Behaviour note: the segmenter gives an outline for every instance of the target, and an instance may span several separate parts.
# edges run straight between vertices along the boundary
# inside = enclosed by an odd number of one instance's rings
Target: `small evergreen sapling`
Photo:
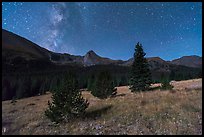
[[[117,90],[114,86],[113,80],[111,76],[108,71],[104,71],[100,73],[96,79],[96,82],[95,80],[93,88],[91,92],[92,95],[101,99],[104,99],[116,94],[117,93],[116,90]]]
[[[161,88],[163,90],[169,90],[173,89],[173,86],[171,85],[169,80],[167,79],[163,80],[162,79]]]
[[[78,83],[71,73],[69,73],[60,83],[55,89],[55,91],[53,91],[52,99],[52,103],[51,104],[48,100],[48,108],[45,112],[45,115],[52,121],[58,123],[62,121],[68,121],[75,117],[82,115],[85,111],[89,104],[87,100],[83,99],[82,95],[78,87]]]

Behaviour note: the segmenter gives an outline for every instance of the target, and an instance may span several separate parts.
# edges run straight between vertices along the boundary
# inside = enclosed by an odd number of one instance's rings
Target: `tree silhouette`
[[[147,90],[152,82],[151,75],[149,68],[148,63],[145,57],[143,57],[147,54],[143,51],[143,49],[142,45],[138,42],[136,46],[135,47],[134,60],[132,65],[132,69],[130,81],[130,88],[132,92],[143,91]]]
[[[114,94],[116,94],[116,90],[118,89],[114,88],[114,82],[109,72],[107,71],[102,71],[104,72],[100,72],[100,73],[96,79],[96,82],[95,80],[93,88],[91,92],[92,95],[97,97],[101,99],[104,99]]]

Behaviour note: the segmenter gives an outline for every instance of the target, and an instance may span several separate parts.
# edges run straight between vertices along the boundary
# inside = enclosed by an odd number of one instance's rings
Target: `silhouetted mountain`
[[[2,29],[2,56],[6,56],[12,59],[12,58],[19,57],[19,56],[27,60],[38,59],[48,59],[48,53],[50,53],[51,52],[44,48],[43,48],[32,42],[24,38],[6,30]]]
[[[36,44],[24,38],[6,30],[2,29],[2,57],[5,62],[9,65],[10,62],[10,65],[15,64],[15,61],[19,61],[20,60],[24,62],[25,61],[34,61],[41,60],[52,63],[58,64],[62,64],[77,63],[82,65],[83,63],[83,57],[81,56],[76,56],[68,54],[55,53],[39,46]]]
[[[99,65],[104,64],[102,65],[115,64],[123,63],[123,61],[121,60],[114,60],[107,58],[101,57],[98,55],[92,50],[88,52],[87,52],[83,59],[84,60],[83,64],[84,62],[84,66]]]
[[[68,64],[73,64],[73,63],[85,66],[104,64],[102,65],[110,64],[124,63],[123,62],[122,60],[112,60],[108,58],[105,58],[101,57],[91,50],[84,56],[78,56],[72,55],[65,53],[64,54],[60,53],[55,53],[48,50],[39,46],[36,44],[24,38],[6,30],[2,29],[2,40],[3,38],[2,45],[2,56],[4,60],[8,63],[10,62],[8,60],[12,61],[12,62],[16,60],[24,60],[28,61],[33,60],[42,60],[42,59],[48,62],[51,62],[59,65]]]
[[[16,61],[23,60],[29,61],[30,60],[43,60],[47,62],[53,63],[57,65],[77,64],[82,66],[103,65],[109,65],[109,64],[125,66],[130,66],[133,62],[133,58],[130,58],[130,59],[126,61],[118,60],[114,60],[97,55],[93,50],[88,51],[84,56],[78,56],[72,55],[65,53],[64,54],[60,53],[55,53],[39,46],[36,44],[26,39],[6,30],[2,29],[2,55],[3,59],[2,60],[8,64],[10,63],[10,65],[14,63],[14,65]],[[151,69],[156,69],[162,71],[169,71],[169,64],[180,65],[186,66],[189,67],[202,67],[202,58],[198,56],[185,56],[178,59],[176,59],[172,61],[165,61],[158,57],[151,57],[147,58],[148,61]]]
[[[181,65],[191,67],[202,67],[202,57],[196,56],[197,55],[194,55],[190,56],[184,56],[178,59],[172,60],[170,63],[178,65]]]

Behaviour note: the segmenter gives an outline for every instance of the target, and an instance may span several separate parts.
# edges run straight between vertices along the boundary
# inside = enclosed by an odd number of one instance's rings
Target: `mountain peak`
[[[85,56],[91,58],[89,57],[94,58],[101,57],[99,56],[92,50],[91,50],[87,52]]]
[[[162,62],[166,62],[164,60],[159,57],[150,57],[146,59],[149,61],[153,61]]]
[[[98,61],[100,57],[92,50],[88,51],[84,57],[84,62],[85,66],[87,66],[94,65],[99,63],[99,61]]]
[[[92,50],[89,50],[88,53],[96,53]]]
[[[179,58],[202,58],[200,56],[196,55],[190,55],[188,56],[183,56]]]
[[[178,65],[182,65],[190,67],[201,67],[202,65],[202,57],[196,55],[192,55],[190,56],[184,56],[177,59],[172,60],[171,63],[174,64]]]
[[[96,55],[96,53],[92,50],[91,50],[86,53],[89,55]]]

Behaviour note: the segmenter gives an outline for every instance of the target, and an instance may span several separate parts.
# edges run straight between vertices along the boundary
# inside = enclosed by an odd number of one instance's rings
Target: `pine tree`
[[[32,80],[31,86],[31,90],[33,95],[37,95],[39,92],[41,84],[41,81],[38,79],[36,78]]]
[[[51,104],[48,100],[48,104],[49,108],[45,111],[45,115],[52,121],[58,123],[62,121],[68,121],[75,117],[82,115],[85,111],[89,104],[87,100],[83,99],[83,98],[80,91],[78,87],[78,83],[75,77],[70,73],[66,75],[66,76],[57,86],[53,92],[52,97],[52,102]]]
[[[94,80],[93,82],[93,80],[89,78],[87,84],[88,82],[87,87],[87,88],[90,92],[92,89]]]
[[[140,91],[144,91],[148,89],[152,81],[151,76],[151,74],[149,68],[148,63],[145,57],[143,57],[147,54],[143,51],[142,45],[138,42],[136,46],[135,47],[134,60],[132,66],[132,70],[130,82],[130,88],[132,92]]]
[[[161,85],[161,89],[164,90],[168,90],[169,88],[169,90],[173,89],[173,87],[170,83],[169,79],[167,78],[168,79],[163,79]]]
[[[45,82],[42,82],[41,87],[40,85],[39,93],[40,95],[45,94]]]
[[[101,99],[103,99],[107,98],[112,95],[117,93],[116,90],[118,89],[114,88],[114,85],[113,80],[110,74],[108,73],[110,72],[104,71],[100,73],[99,74],[97,77],[95,82],[94,83],[93,89],[92,89],[91,93],[92,95]]]
[[[21,98],[28,97],[32,96],[31,85],[31,77],[30,76],[27,76],[23,77],[24,78],[18,80],[18,85],[19,85],[17,90],[16,91],[16,96],[19,100]]]
[[[55,89],[59,86],[60,80],[59,81],[58,77],[55,76],[51,81],[49,88],[49,90],[51,93],[56,90],[58,89]]]
[[[175,80],[175,72],[172,70],[169,77],[170,77],[170,80]]]
[[[90,75],[92,76],[88,79],[88,83],[87,87],[90,92],[93,88],[95,79],[94,81],[95,78],[94,75]]]

